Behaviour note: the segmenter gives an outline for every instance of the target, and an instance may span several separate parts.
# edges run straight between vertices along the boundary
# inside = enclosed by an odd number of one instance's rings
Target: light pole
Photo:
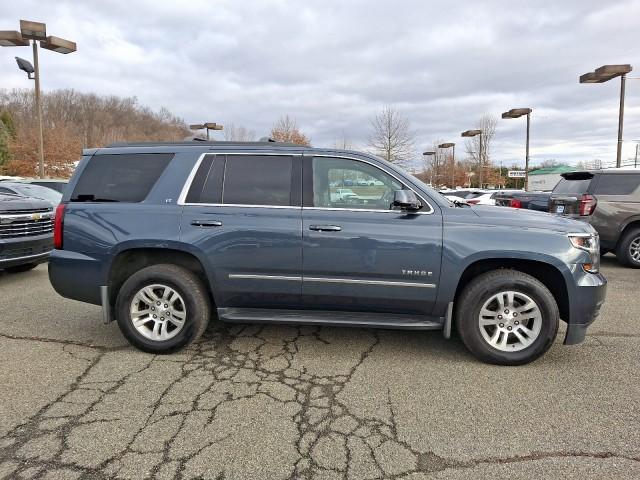
[[[526,138],[525,161],[525,190],[527,190],[528,186],[529,155],[530,129],[530,117],[532,110],[531,108],[515,108],[503,113],[502,114],[502,118],[505,119],[520,118],[522,116],[526,115],[527,122],[526,123]]]
[[[40,178],[44,178],[44,148],[41,101],[40,94],[40,75],[38,51],[38,42],[40,42],[40,47],[49,50],[59,53],[66,54],[71,53],[76,51],[76,43],[68,40],[53,36],[47,36],[45,23],[36,22],[24,20],[20,20],[20,32],[16,31],[0,31],[0,46],[6,47],[23,46],[29,46],[31,40],[33,55],[33,67],[28,61],[16,57],[19,68],[27,73],[29,79],[35,80],[35,104],[39,135],[38,142],[39,168],[39,174]]]
[[[436,151],[427,151],[423,152],[423,157],[425,158],[425,162],[426,162],[426,158],[427,156],[436,155]],[[428,170],[430,170],[430,186],[434,187],[433,186],[433,169],[432,167]]]
[[[603,83],[619,76],[621,78],[620,97],[617,146],[616,157],[616,165],[619,169],[621,165],[621,157],[623,130],[624,106],[625,94],[626,76],[632,69],[631,65],[627,64],[621,65],[605,65],[597,69],[593,72],[589,72],[580,76],[579,83]]]
[[[479,188],[482,188],[483,178],[483,171],[484,167],[483,160],[483,153],[482,130],[478,129],[468,130],[461,133],[461,137],[474,137],[479,135],[479,154],[478,152],[479,158],[480,167],[479,184]]]
[[[438,147],[443,149],[452,148],[452,172],[451,177],[452,181],[451,188],[454,189],[455,187],[455,143],[451,142],[450,142],[439,144]]]
[[[192,130],[199,130],[206,129],[206,138],[208,142],[210,139],[210,133],[209,135],[210,130],[223,130],[223,125],[217,124],[214,122],[206,122],[208,123],[190,125],[189,128]]]

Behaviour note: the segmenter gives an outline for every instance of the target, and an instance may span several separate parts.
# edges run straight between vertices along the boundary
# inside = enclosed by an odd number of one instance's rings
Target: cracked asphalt
[[[470,356],[458,339],[445,341],[440,333],[336,328],[212,324],[199,343],[178,354],[163,356],[144,354],[129,347],[115,324],[101,325],[100,308],[60,298],[49,285],[45,265],[25,274],[0,274],[0,478],[74,479],[79,478],[371,479],[594,478],[640,479],[640,337],[638,330],[640,272],[619,267],[612,256],[603,258],[603,270],[610,282],[607,303],[583,346],[562,347],[562,334],[545,357],[531,365],[514,368],[483,365]]]

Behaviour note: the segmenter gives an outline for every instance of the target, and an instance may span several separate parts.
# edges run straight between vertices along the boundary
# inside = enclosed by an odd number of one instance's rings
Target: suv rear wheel
[[[633,228],[625,233],[619,242],[616,248],[616,255],[618,262],[625,266],[636,268],[640,268],[640,228]]]
[[[211,308],[207,291],[198,277],[190,271],[180,266],[165,264],[151,266],[138,271],[126,280],[119,291],[116,304],[117,319],[119,327],[123,334],[132,345],[141,350],[152,353],[171,353],[183,348],[198,338],[205,330],[209,320]]]
[[[559,313],[556,301],[546,286],[530,275],[518,271],[505,269],[485,273],[472,280],[464,289],[457,303],[457,326],[459,334],[466,346],[474,356],[485,362],[500,365],[520,365],[528,363],[542,356],[551,346],[556,337],[559,323]]]

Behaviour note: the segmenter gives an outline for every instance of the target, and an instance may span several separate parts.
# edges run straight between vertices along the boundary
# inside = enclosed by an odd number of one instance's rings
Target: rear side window
[[[602,195],[628,195],[634,192],[640,184],[640,175],[634,174],[613,174],[609,175],[601,175],[597,183],[595,193]]]
[[[140,202],[144,200],[173,157],[173,154],[153,154],[121,154],[97,155],[93,156],[85,168],[71,196],[71,202]]]
[[[222,200],[223,204],[280,206],[288,206],[293,204],[291,192],[293,165],[293,160],[291,156],[265,155],[227,155]]]
[[[587,192],[589,186],[592,179],[570,179],[562,178],[556,186],[553,191],[554,194],[583,194]]]

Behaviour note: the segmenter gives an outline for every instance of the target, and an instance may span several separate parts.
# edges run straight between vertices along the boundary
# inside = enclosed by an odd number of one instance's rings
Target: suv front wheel
[[[528,363],[542,356],[551,346],[557,334],[559,323],[559,313],[556,301],[546,286],[532,276],[519,271],[505,269],[485,273],[475,278],[465,287],[457,303],[457,329],[463,342],[473,355],[485,362],[501,365],[520,365]]]
[[[209,320],[211,307],[207,291],[198,277],[190,271],[177,265],[160,264],[141,269],[126,280],[119,291],[116,303],[117,320],[120,330],[130,343],[138,349],[151,353],[171,353],[183,348],[198,338],[205,330]]]

